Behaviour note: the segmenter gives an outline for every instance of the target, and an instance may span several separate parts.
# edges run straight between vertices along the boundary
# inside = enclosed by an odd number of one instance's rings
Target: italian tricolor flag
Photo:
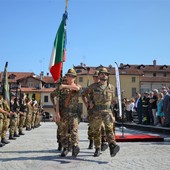
[[[53,48],[51,56],[50,64],[49,65],[49,69],[52,76],[54,80],[55,83],[60,77],[62,68],[63,61],[65,61],[65,44],[66,34],[66,30],[65,26],[66,18],[63,17],[63,18],[58,29],[54,42]]]

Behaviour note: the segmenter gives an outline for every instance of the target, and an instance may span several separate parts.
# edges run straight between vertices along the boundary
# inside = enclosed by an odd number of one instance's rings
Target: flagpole
[[[64,12],[63,17],[65,20],[65,28],[64,26],[65,32],[65,44],[66,42],[66,38],[67,40],[66,33],[66,22],[68,15],[68,11],[67,13],[68,7],[68,0],[66,0],[65,3],[65,14]],[[64,63],[62,60],[62,67],[60,75],[60,82],[58,83],[62,84],[63,70]],[[65,52],[64,51],[64,53],[65,53]]]
[[[119,116],[122,117],[122,137],[124,137],[124,132],[123,119],[124,117],[122,113],[122,101],[121,97],[122,99],[121,90],[120,79],[118,65],[115,61],[115,71],[116,77],[117,91],[118,98],[119,108]]]

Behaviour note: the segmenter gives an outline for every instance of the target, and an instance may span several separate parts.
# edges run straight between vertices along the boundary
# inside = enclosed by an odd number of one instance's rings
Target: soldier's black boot
[[[79,146],[73,146],[72,151],[72,155],[73,157],[77,157],[78,153],[79,155],[80,150]]]
[[[62,149],[62,145],[60,141],[58,144],[58,151],[61,151]]]
[[[6,144],[0,142],[0,147],[2,147]]]
[[[65,157],[68,153],[68,148],[63,148],[63,150],[61,154],[62,157]]]
[[[16,138],[14,136],[10,135],[9,138],[9,140],[16,140]]]
[[[118,145],[114,144],[109,144],[110,150],[110,156],[113,157],[119,152],[120,148]]]
[[[21,136],[16,133],[14,133],[14,137],[19,137]]]
[[[19,135],[26,135],[21,131],[20,130]]]
[[[3,139],[2,137],[1,142],[5,144],[9,144],[10,142],[4,138]]]
[[[31,131],[31,128],[30,127],[26,127],[26,131]]]
[[[94,155],[94,157],[99,157],[100,155],[100,148],[96,148]]]
[[[101,147],[101,151],[105,151],[108,147],[108,146],[107,142],[102,142]]]
[[[89,146],[88,149],[93,149],[93,140],[90,140]]]

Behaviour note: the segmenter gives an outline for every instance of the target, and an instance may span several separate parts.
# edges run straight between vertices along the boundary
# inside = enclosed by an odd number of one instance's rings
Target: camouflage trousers
[[[57,128],[57,132],[56,136],[58,144],[59,143],[61,143],[61,122],[56,122]]]
[[[26,117],[26,113],[25,112],[22,114],[20,114],[19,125],[18,129],[19,127],[19,132],[22,132],[23,130],[23,128],[25,124]]]
[[[106,135],[108,143],[111,144],[111,143],[116,144],[115,137],[113,130],[114,119],[111,111],[107,110],[109,111],[101,111],[95,112],[94,110],[94,119],[93,128],[95,132],[94,135],[94,142],[95,148],[100,148],[101,146],[101,131],[102,123],[104,124],[105,128]]]
[[[38,112],[36,115],[35,121],[35,125],[33,126],[38,127],[40,123],[40,116]]]
[[[27,129],[31,128],[32,114],[31,112],[27,112],[26,115],[26,119],[25,124]]]
[[[94,139],[93,134],[94,133],[95,133],[93,128],[94,116],[92,113],[88,113],[88,138],[89,140],[93,140]],[[107,140],[106,139],[106,135],[104,123],[102,123],[101,128],[101,138],[102,142],[106,142]]]
[[[78,145],[78,117],[77,113],[62,113],[63,115],[61,119],[60,126],[61,124],[61,128],[60,135],[61,139],[62,147],[67,148],[69,147],[69,140],[71,143],[72,147]]]
[[[1,136],[2,139],[5,139],[7,134],[8,129],[10,121],[10,120],[5,114],[3,121],[3,126]]]
[[[3,115],[4,114],[0,113],[0,139],[1,137],[3,126]]]
[[[37,114],[33,112],[32,114],[31,127],[34,128],[35,126],[36,115]]]
[[[93,132],[94,134],[93,129],[93,115],[90,113],[88,113],[88,138],[89,140],[93,140]]]
[[[9,132],[9,134],[12,136],[14,136],[15,131],[16,132],[18,124],[18,117],[16,113],[10,116],[10,118]]]

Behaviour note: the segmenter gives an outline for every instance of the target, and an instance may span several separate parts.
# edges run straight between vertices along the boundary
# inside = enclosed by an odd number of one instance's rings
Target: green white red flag
[[[67,17],[66,14],[64,14],[56,35],[53,46],[50,62],[49,66],[49,70],[54,80],[55,83],[59,78],[60,78],[61,74],[62,67],[66,57],[66,48],[65,50],[66,42],[66,21]]]

